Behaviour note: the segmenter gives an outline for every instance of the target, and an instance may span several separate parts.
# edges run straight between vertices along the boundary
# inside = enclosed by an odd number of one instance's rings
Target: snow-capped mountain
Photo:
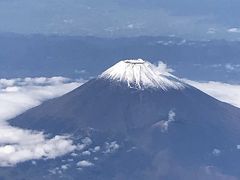
[[[121,61],[115,65],[108,69],[98,77],[102,78],[125,83],[131,88],[145,89],[146,88],[152,88],[156,89],[159,88],[163,90],[172,89],[183,89],[185,85],[170,74],[166,72],[162,72],[158,71],[156,67],[149,63],[142,60],[143,59],[140,59],[136,60],[129,60]]]
[[[189,180],[196,179],[203,180],[236,179],[240,178],[239,166],[240,162],[240,109],[219,101],[209,96],[197,89],[183,82],[169,73],[159,71],[154,65],[140,59],[121,61],[108,69],[96,78],[89,81],[66,95],[46,102],[11,120],[11,124],[19,127],[45,131],[52,134],[68,133],[73,135],[76,141],[79,142],[79,137],[88,136],[95,146],[89,148],[88,156],[89,162],[79,156],[82,161],[80,165],[87,167],[79,170],[72,168],[64,174],[47,175],[48,179],[57,179],[60,175],[68,179],[74,179],[78,178],[107,180],[118,179],[130,180],[134,179],[145,180]],[[104,151],[99,151],[97,155],[92,155],[96,146],[105,147]],[[58,163],[49,162],[48,166],[52,167]],[[107,152],[114,152],[110,156]],[[81,152],[77,151],[76,156]],[[75,162],[74,157],[71,162]],[[70,163],[69,166],[75,166]]]

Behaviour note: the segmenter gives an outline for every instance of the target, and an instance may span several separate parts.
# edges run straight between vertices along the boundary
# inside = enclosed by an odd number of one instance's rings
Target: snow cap
[[[148,62],[141,59],[137,59],[137,60],[132,59],[130,60],[123,60],[117,63],[102,73],[99,77],[100,78],[126,83],[130,88],[142,89],[151,88],[159,88],[163,90],[174,89],[183,89],[186,85],[174,76],[167,72],[160,72],[158,67]]]

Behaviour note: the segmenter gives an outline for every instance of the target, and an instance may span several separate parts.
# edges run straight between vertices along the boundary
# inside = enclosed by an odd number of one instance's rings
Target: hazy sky
[[[51,33],[75,35],[115,36],[158,35],[175,35],[183,37],[196,38],[232,38],[236,39],[240,37],[240,25],[239,21],[240,13],[240,1],[238,0],[157,0],[106,0],[102,1],[96,0],[0,0],[0,32],[35,33],[43,33],[47,34]]]

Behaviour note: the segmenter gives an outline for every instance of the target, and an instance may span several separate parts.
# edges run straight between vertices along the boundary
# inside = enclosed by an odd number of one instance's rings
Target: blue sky
[[[34,33],[47,34],[87,35],[99,36],[101,37],[105,36],[109,37],[150,35],[148,36],[167,35],[175,35],[188,38],[195,39],[224,38],[229,39],[236,39],[240,38],[240,25],[238,19],[240,13],[239,9],[240,5],[240,1],[236,0],[204,0],[200,1],[196,0],[136,0],[132,1],[126,0],[107,0],[103,1],[95,0],[8,0],[0,0],[0,32],[12,32],[28,34]]]

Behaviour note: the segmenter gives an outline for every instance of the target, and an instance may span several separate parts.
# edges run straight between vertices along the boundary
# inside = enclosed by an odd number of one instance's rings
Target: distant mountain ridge
[[[95,77],[110,65],[115,63],[120,59],[132,58],[135,59],[140,57],[149,60],[156,65],[158,61],[162,60],[175,70],[175,75],[191,79],[202,80],[235,81],[239,81],[240,73],[238,69],[239,59],[240,43],[236,41],[215,40],[209,41],[194,41],[173,37],[146,37],[124,38],[113,39],[107,38],[87,37],[65,36],[23,35],[11,34],[0,34],[0,58],[1,62],[0,71],[0,77],[5,78],[11,78],[32,76],[65,76],[75,78],[82,77],[86,79],[90,77]]]

